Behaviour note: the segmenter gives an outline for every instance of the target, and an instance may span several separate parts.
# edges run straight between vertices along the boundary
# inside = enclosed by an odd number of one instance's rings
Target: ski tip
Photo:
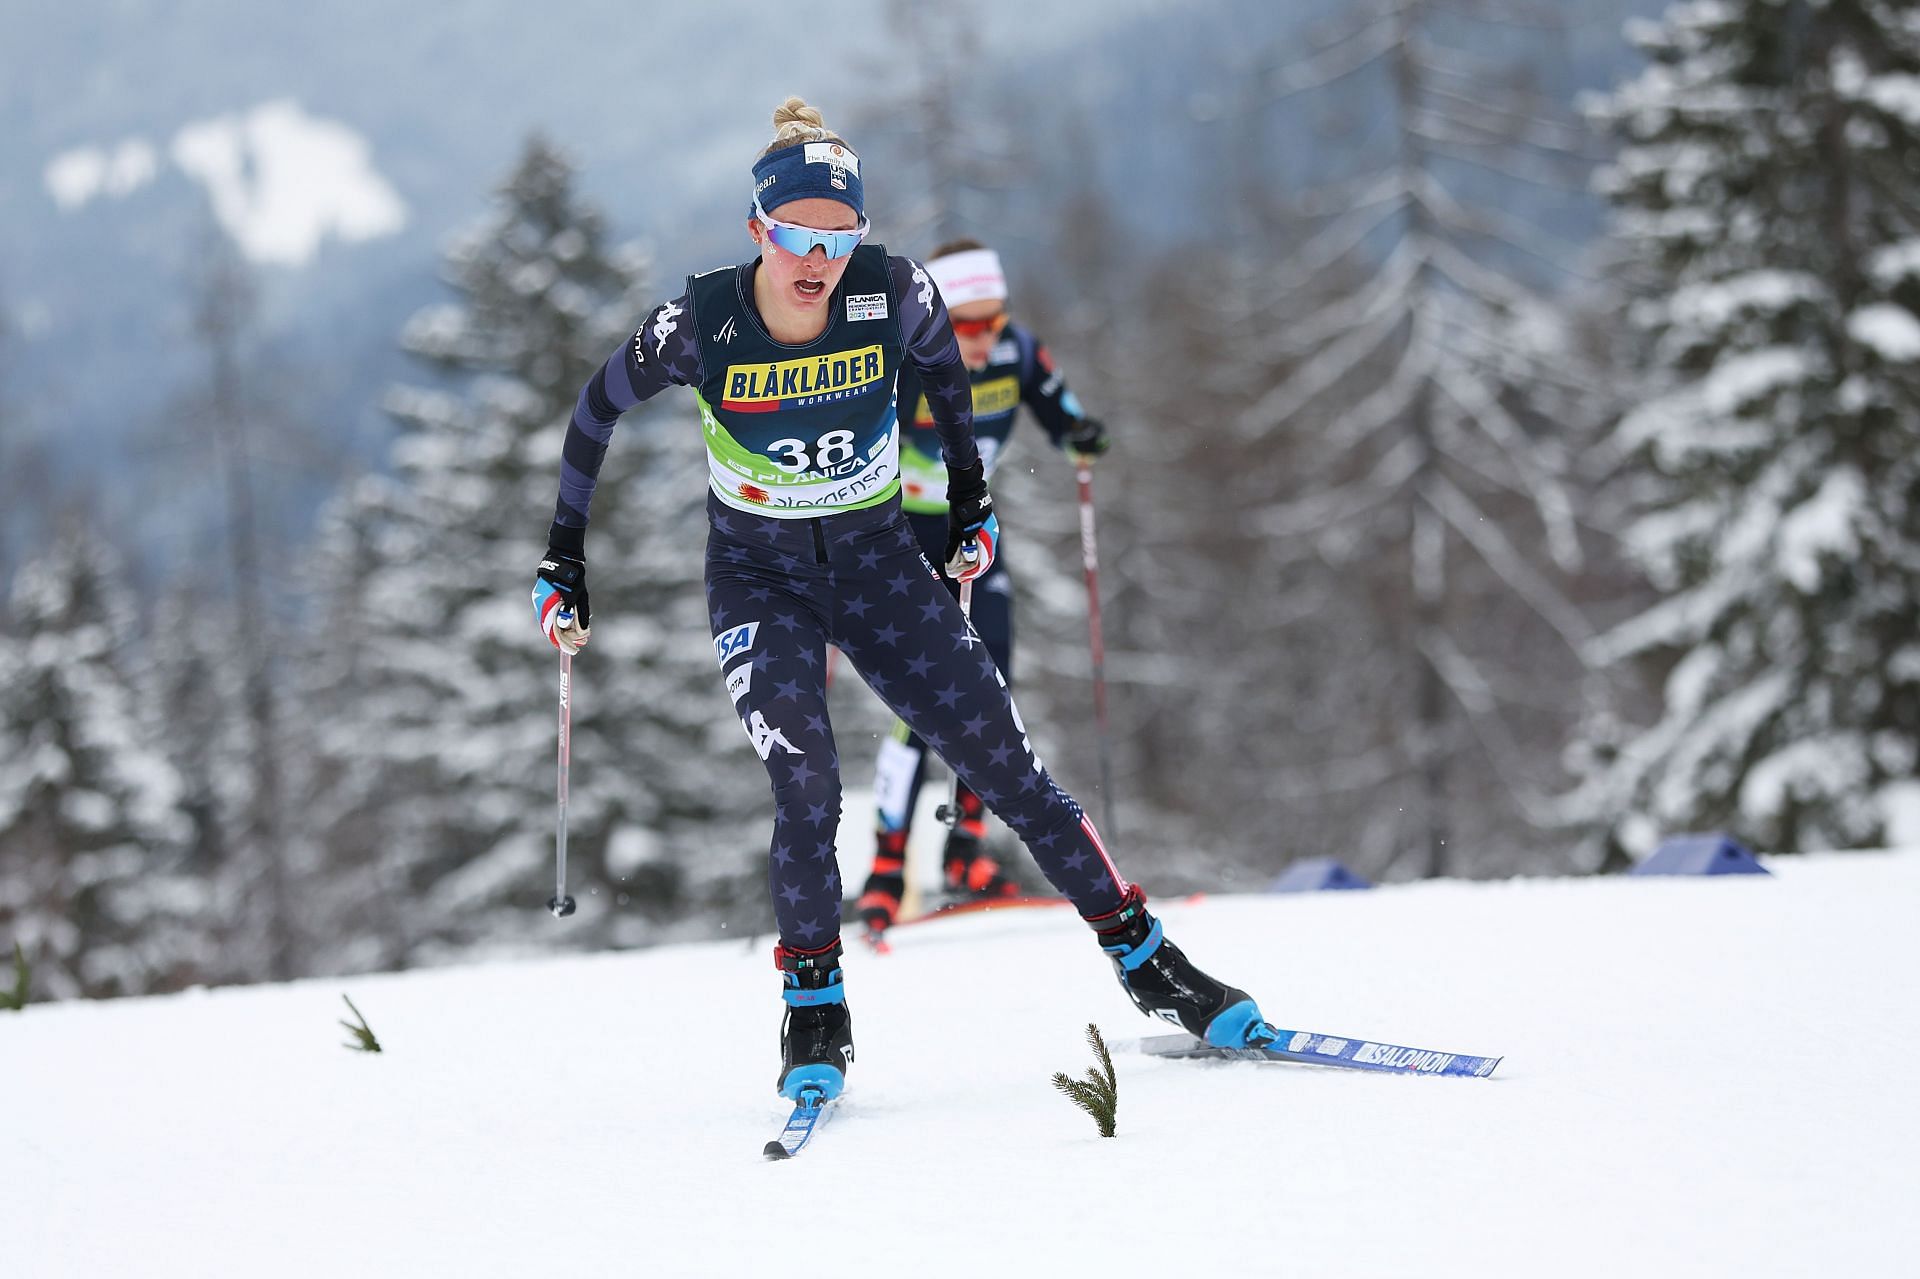
[[[785,1160],[791,1158],[791,1154],[779,1140],[769,1140],[763,1150],[763,1155],[769,1160]]]

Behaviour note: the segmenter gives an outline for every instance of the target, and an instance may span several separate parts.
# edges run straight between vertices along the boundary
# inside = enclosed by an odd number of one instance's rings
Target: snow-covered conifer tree
[[[558,657],[534,628],[528,593],[554,505],[562,434],[582,384],[630,332],[651,299],[638,254],[609,247],[602,217],[579,199],[567,159],[536,137],[500,190],[494,211],[451,246],[445,271],[459,298],[421,311],[406,328],[404,346],[442,375],[440,385],[395,388],[386,405],[401,425],[393,476],[357,484],[327,516],[315,575],[327,590],[309,694],[325,722],[311,801],[328,826],[334,895],[358,893],[370,939],[340,925],[343,965],[427,958],[453,947],[556,935],[540,906],[551,891]],[[716,905],[758,850],[706,825],[750,811],[762,788],[713,670],[701,586],[704,474],[697,428],[668,410],[637,410],[624,420],[603,468],[588,543],[595,642],[575,663],[570,848],[581,912],[565,937],[598,941],[652,938],[662,915]]]
[[[1543,231],[1544,213],[1569,201],[1587,166],[1584,132],[1532,86],[1514,49],[1530,16],[1500,2],[1461,7],[1397,0],[1353,7],[1305,52],[1277,48],[1249,94],[1261,110],[1304,108],[1316,95],[1347,94],[1341,109],[1366,124],[1347,174],[1293,195],[1292,211],[1305,222],[1299,241],[1247,287],[1224,291],[1217,316],[1222,388],[1245,396],[1230,431],[1205,445],[1236,459],[1223,495],[1244,512],[1249,588],[1274,619],[1267,644],[1242,643],[1235,694],[1268,709],[1256,747],[1270,763],[1264,782],[1242,801],[1265,812],[1288,851],[1334,851],[1378,873],[1487,873],[1538,858],[1528,825],[1548,816],[1540,797],[1560,784],[1552,765],[1589,630],[1566,585],[1583,564],[1579,496],[1568,465],[1600,398],[1565,330],[1563,289],[1579,249]],[[1345,812],[1340,846],[1300,848],[1297,817]],[[1263,652],[1284,641],[1292,651],[1276,666]]]
[[[1623,144],[1604,179],[1626,252],[1641,265],[1636,319],[1647,394],[1608,440],[1638,510],[1628,543],[1664,599],[1596,644],[1602,657],[1654,673],[1664,684],[1664,711],[1652,725],[1593,724],[1588,752],[1601,760],[1581,797],[1587,811],[1632,852],[1663,832],[1724,827],[1770,851],[1858,845],[1882,839],[1893,804],[1911,789],[1920,750],[1920,169],[1920,12],[1891,0],[1694,0],[1631,29],[1652,65],[1597,107]]]
[[[149,735],[154,717],[144,713],[127,667],[134,630],[132,606],[112,553],[84,529],[69,525],[46,554],[22,567],[14,583],[5,633],[0,633],[0,950],[18,941],[33,968],[33,994],[39,998],[116,995],[174,988],[203,977],[208,955],[200,932],[205,898],[178,863],[187,833],[178,778]]]

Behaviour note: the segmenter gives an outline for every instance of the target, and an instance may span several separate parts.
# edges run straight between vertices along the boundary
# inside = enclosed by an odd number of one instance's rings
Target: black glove
[[[537,620],[544,635],[563,652],[574,653],[587,642],[590,625],[590,607],[583,550],[584,530],[555,525],[548,550],[537,568],[533,599]]]
[[[1112,444],[1103,421],[1089,417],[1081,417],[1064,435],[1065,444],[1072,453],[1087,457],[1097,457],[1106,453]]]
[[[982,550],[982,561],[965,577],[977,577],[991,561],[997,530],[992,498],[985,481],[983,461],[977,460],[968,467],[949,467],[947,491],[949,535],[942,568],[948,577],[958,580],[964,575],[959,565],[968,563],[958,559],[961,546],[972,541]]]

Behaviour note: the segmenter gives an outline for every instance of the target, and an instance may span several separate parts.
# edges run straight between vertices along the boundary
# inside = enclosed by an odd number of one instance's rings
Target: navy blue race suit
[[[989,478],[1003,458],[1020,409],[1024,403],[1057,448],[1086,416],[1039,338],[1022,325],[1010,322],[997,338],[983,366],[970,371],[974,437]],[[903,506],[922,549],[934,560],[942,554],[947,536],[945,473],[938,424],[914,368],[902,369],[897,397],[902,419]],[[882,743],[875,779],[877,837],[883,849],[903,850],[926,773],[923,741],[901,720]],[[1008,572],[1008,537],[1003,523],[993,565],[973,586],[971,622],[1004,677],[1013,681],[1013,584]],[[979,809],[963,782],[956,797],[963,817]]]
[[[756,261],[689,277],[686,294],[656,308],[582,391],[566,436],[556,524],[584,530],[596,477],[618,415],[671,385],[695,387],[711,470],[706,585],[716,656],[743,727],[767,770],[776,802],[768,881],[782,945],[813,952],[838,936],[842,893],[834,842],[841,809],[839,762],[825,703],[826,645],[837,645],[876,693],[1020,836],[1051,883],[1089,918],[1117,911],[1129,889],[1078,804],[1056,785],[1030,747],[1005,682],[922,550],[900,507],[900,434],[894,407],[895,373],[909,365],[927,400],[944,462],[961,467],[976,461],[968,378],[937,291],[920,265],[870,244],[857,249],[831,301],[831,321],[815,341],[794,347],[771,338],[751,301]]]

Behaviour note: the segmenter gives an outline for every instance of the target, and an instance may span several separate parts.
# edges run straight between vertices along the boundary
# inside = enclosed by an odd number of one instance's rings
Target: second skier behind
[[[987,478],[1003,456],[1023,403],[1055,445],[1084,460],[1105,453],[1110,441],[1102,422],[1086,415],[1039,337],[1009,317],[1007,279],[998,253],[976,240],[960,239],[941,245],[924,265],[947,305],[951,326],[971,382],[974,437]],[[856,908],[872,940],[894,924],[903,898],[906,849],[926,769],[926,743],[898,718],[880,746],[875,773],[876,855]],[[922,549],[937,562],[948,539],[947,471],[935,417],[913,365],[903,365],[898,382],[903,509]],[[976,791],[956,779],[950,828],[941,860],[948,890],[973,897],[1012,897],[1019,889],[984,848],[986,808]],[[974,584],[971,609],[973,626],[1005,680],[1013,682],[1013,600],[1004,529],[991,566]]]

